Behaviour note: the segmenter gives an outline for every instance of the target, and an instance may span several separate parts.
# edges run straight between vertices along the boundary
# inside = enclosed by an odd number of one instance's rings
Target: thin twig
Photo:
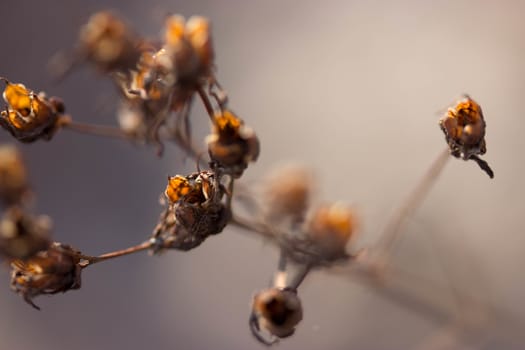
[[[98,136],[115,138],[129,140],[131,139],[130,135],[129,135],[120,129],[115,127],[99,125],[88,124],[70,121],[62,124],[65,129],[67,129],[81,133],[94,135]]]
[[[212,123],[215,123],[215,115],[213,107],[210,101],[202,87],[198,86],[200,87],[196,88],[200,98],[203,103]]]
[[[85,261],[81,265],[82,268],[104,261],[116,258],[123,256],[132,254],[152,248],[154,241],[148,240],[138,245],[124,249],[104,254],[97,256],[91,256],[81,255],[80,258]]]
[[[432,186],[436,181],[447,162],[450,157],[450,152],[447,146],[432,163],[430,167],[409,195],[394,212],[389,219],[381,234],[378,246],[380,250],[380,254],[384,254],[382,258],[388,259],[388,254],[392,249],[394,245],[399,238],[402,226],[407,218],[413,214],[413,213],[422,202],[428,193]]]

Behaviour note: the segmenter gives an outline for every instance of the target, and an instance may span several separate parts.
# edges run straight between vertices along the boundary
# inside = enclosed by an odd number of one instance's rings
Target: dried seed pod
[[[174,15],[167,18],[165,26],[165,44],[164,49],[170,58],[171,68],[175,71],[177,84],[186,86],[190,88],[200,84],[199,80],[210,76],[212,71],[214,55],[209,22],[206,18],[198,16],[192,17],[186,22],[182,16],[178,15]]]
[[[50,239],[51,221],[48,216],[42,216],[34,217],[28,214],[18,207],[10,207],[4,214],[0,222],[0,257],[5,257],[9,259],[16,259],[25,260],[30,258],[40,251],[48,249],[51,243]]]
[[[0,145],[0,201],[9,206],[23,202],[24,197],[29,193],[29,188],[27,180],[27,172],[20,153],[17,148],[11,145]]]
[[[78,59],[89,61],[104,73],[115,71],[125,72],[130,69],[134,69],[136,66],[141,54],[141,40],[125,22],[110,12],[103,11],[93,14],[88,21],[81,29],[78,41]]]
[[[254,131],[250,128],[244,125],[244,122],[229,110],[225,110],[215,115],[212,130],[212,134],[207,136],[208,149],[211,160],[224,170],[224,172],[231,175],[235,178],[239,178],[247,167],[249,162],[253,162],[257,160],[260,150],[259,141]]]
[[[13,260],[11,264],[12,269],[11,276],[11,287],[16,293],[21,294],[25,301],[38,310],[40,308],[31,301],[36,296],[44,294],[52,294],[80,288],[81,284],[81,280],[80,253],[69,246],[58,243],[53,243],[49,249],[38,253],[28,260]]]
[[[316,209],[313,214],[308,223],[308,231],[311,236],[322,248],[328,254],[335,254],[344,253],[345,247],[355,232],[356,224],[355,216],[351,208],[341,203],[337,202],[331,204],[322,206]]]
[[[165,194],[169,202],[169,206],[161,216],[159,223],[155,229],[152,239],[156,241],[154,253],[164,248],[170,248],[182,250],[190,250],[201,244],[207,237],[220,233],[226,225],[230,217],[229,210],[222,201],[225,191],[216,178],[214,173],[209,171],[203,171],[191,174],[185,177],[178,175],[169,179]]]
[[[353,210],[349,207],[341,203],[336,202],[331,204],[326,204],[314,210],[303,227],[303,231],[290,234],[280,238],[282,248],[286,255],[297,263],[307,265],[312,267],[317,266],[328,266],[340,261],[344,261],[351,257],[346,253],[346,246],[353,236],[356,230],[356,217]]]
[[[480,105],[473,100],[468,95],[464,95],[455,105],[449,108],[444,116],[440,119],[439,124],[444,133],[452,156],[466,160],[473,159],[491,178],[494,176],[493,172],[486,162],[477,157],[486,153],[486,148],[485,133],[486,125]]]
[[[32,91],[28,89],[22,84],[15,84],[10,82],[4,78],[0,78],[6,83],[6,87],[3,93],[3,97],[7,105],[6,109],[0,113],[0,125],[9,132],[17,139],[22,142],[32,142],[40,138],[47,140],[51,138],[60,126],[60,122],[68,118],[64,116],[65,108],[63,102],[59,99],[55,97],[47,98],[43,92],[36,94]]]
[[[270,288],[259,292],[254,297],[252,305],[252,313],[250,319],[250,327],[254,336],[260,341],[266,345],[272,345],[280,338],[290,337],[293,334],[298,323],[302,320],[303,314],[301,302],[295,290],[274,288]],[[272,336],[268,339],[263,335],[261,331],[266,331]]]
[[[306,211],[309,207],[314,185],[314,179],[312,173],[303,167],[295,166],[290,166],[279,169],[266,180],[263,193],[266,211],[265,217],[271,222],[280,222],[290,217],[292,225],[302,222]]]

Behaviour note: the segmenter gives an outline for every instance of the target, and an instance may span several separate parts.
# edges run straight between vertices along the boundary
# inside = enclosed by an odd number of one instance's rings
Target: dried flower
[[[178,15],[173,15],[166,20],[165,43],[164,49],[173,64],[172,68],[176,74],[177,84],[192,87],[199,84],[199,79],[209,77],[212,71],[214,55],[209,22],[206,18],[198,16],[191,17],[186,23],[182,16]]]
[[[27,175],[25,166],[20,153],[17,148],[11,145],[0,145],[0,200],[7,205],[14,205],[22,202],[25,196],[29,191],[29,187],[27,181]]]
[[[161,216],[160,222],[155,229],[152,239],[156,241],[154,251],[156,252],[163,248],[170,248],[182,250],[190,250],[201,244],[208,236],[220,233],[226,225],[230,217],[229,210],[222,201],[225,191],[212,171],[202,171],[185,177],[178,175],[169,179],[165,194],[169,202],[168,207]]]
[[[304,168],[297,166],[289,166],[284,168],[279,169],[267,179],[264,188],[264,199],[266,211],[265,217],[268,221],[277,223],[288,218],[291,219],[292,225],[297,224],[303,221],[305,213],[309,207],[314,185],[314,178],[310,171]]]
[[[481,160],[478,156],[486,153],[486,148],[485,133],[486,125],[480,105],[472,99],[468,95],[464,95],[455,105],[449,108],[444,116],[440,119],[439,124],[445,135],[446,140],[450,148],[451,155],[464,160],[472,159],[492,178],[494,175],[492,170],[485,161]]]
[[[215,115],[211,135],[207,136],[208,149],[211,160],[224,170],[224,172],[231,175],[235,178],[239,178],[247,167],[249,162],[255,162],[259,155],[259,141],[254,131],[250,128],[244,125],[244,122],[229,110],[225,110]]]
[[[330,204],[326,204],[316,209],[311,213],[310,217],[301,229],[295,230],[278,237],[280,241],[283,252],[290,258],[297,263],[312,267],[317,266],[328,266],[337,262],[341,262],[350,258],[346,251],[346,245],[353,236],[356,229],[356,219],[353,210],[349,207],[341,203],[338,202]]]
[[[64,115],[65,109],[63,102],[59,99],[55,97],[47,98],[43,92],[36,94],[32,91],[28,89],[22,84],[15,84],[10,82],[4,78],[0,78],[6,83],[6,87],[3,93],[3,97],[7,105],[6,109],[0,113],[0,125],[14,136],[18,140],[24,142],[32,142],[40,138],[49,140],[60,126],[60,122],[66,118]]]
[[[82,28],[79,35],[78,50],[78,54],[79,58],[87,60],[92,63],[99,69],[104,72],[120,71],[125,72],[130,69],[134,69],[139,59],[141,52],[140,48],[141,40],[131,29],[125,22],[110,12],[103,11],[93,14]]]
[[[295,331],[296,325],[302,320],[303,314],[301,302],[296,291],[288,288],[283,289],[275,288],[270,288],[261,291],[254,296],[252,307],[252,313],[250,319],[250,327],[254,336],[260,341],[266,345],[273,345],[278,339],[267,339],[261,334],[261,330],[268,332],[272,337],[283,338],[291,336]]]
[[[24,260],[32,257],[40,251],[48,249],[51,243],[50,239],[51,221],[48,216],[42,216],[34,217],[26,213],[20,207],[10,207],[4,214],[0,222],[0,257],[5,257],[9,259],[19,259]]]
[[[38,310],[40,308],[33,303],[32,299],[37,296],[43,294],[54,294],[80,288],[81,284],[81,280],[80,253],[69,246],[58,243],[53,243],[51,247],[45,251],[41,251],[31,258],[25,261],[21,260],[14,260],[11,264],[12,269],[11,276],[11,287],[16,293],[21,294],[25,301]]]

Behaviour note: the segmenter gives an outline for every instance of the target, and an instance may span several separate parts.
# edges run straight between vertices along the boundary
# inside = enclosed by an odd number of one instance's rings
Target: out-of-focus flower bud
[[[170,248],[182,250],[190,250],[201,244],[208,236],[220,233],[229,221],[230,215],[229,210],[222,201],[225,192],[223,186],[216,181],[214,172],[203,171],[185,176],[178,175],[169,179],[165,194],[170,204],[162,215],[152,237],[157,243],[154,248],[154,253],[164,248]]]
[[[6,79],[0,78],[6,83],[6,87],[3,93],[3,97],[7,105],[6,109],[0,113],[0,125],[9,132],[17,139],[22,142],[32,142],[38,139],[50,140],[60,125],[61,119],[65,118],[64,114],[65,110],[63,102],[59,98],[53,97],[48,99],[43,92],[36,94],[32,91],[28,89],[22,84],[13,84]]]
[[[216,163],[219,167],[223,168],[225,172],[231,175],[235,178],[239,178],[247,167],[249,162],[255,162],[259,155],[260,148],[258,139],[254,131],[250,128],[244,125],[244,122],[229,110],[225,110],[215,116],[211,135],[207,136],[208,149],[211,160]]]
[[[267,219],[271,222],[279,222],[284,219],[290,218],[293,224],[302,222],[304,218],[305,213],[309,207],[314,185],[314,179],[312,173],[306,169],[298,166],[289,166],[276,170],[266,181],[263,193]]]
[[[124,72],[130,69],[134,69],[140,57],[140,50],[141,40],[131,29],[125,22],[110,12],[103,11],[93,14],[82,28],[79,35],[78,50],[79,58],[84,59],[90,62],[103,72],[119,71]]]
[[[198,16],[192,17],[186,22],[183,16],[177,15],[172,15],[166,20],[164,37],[166,45],[164,47],[165,51],[171,59],[172,68],[175,72],[177,79],[177,84],[192,87],[198,83],[199,79],[204,78],[210,75],[213,65],[214,54],[213,49],[209,22],[206,18]]]
[[[81,280],[80,253],[69,246],[58,243],[53,243],[49,249],[38,253],[28,260],[13,260],[11,264],[12,269],[11,276],[11,286],[14,291],[22,296],[24,300],[38,310],[40,308],[31,301],[36,296],[44,294],[54,294],[80,288],[81,284]]]
[[[0,221],[0,257],[4,257],[8,259],[16,259],[25,260],[30,258],[40,251],[48,249],[51,243],[50,239],[51,221],[48,216],[43,216],[33,217],[26,213],[21,208],[15,207],[10,207],[4,214]]]
[[[355,216],[350,207],[342,203],[337,202],[332,204],[322,206],[316,209],[309,221],[307,230],[313,239],[322,249],[328,255],[333,255],[344,254],[346,245],[353,235],[356,228],[356,221]]]
[[[11,145],[0,145],[0,201],[9,206],[23,202],[24,197],[29,191],[29,187],[27,181],[27,175],[25,166],[20,153],[17,148]]]
[[[303,315],[301,302],[295,290],[288,289],[270,288],[257,293],[254,297],[252,305],[252,312],[250,320],[250,327],[254,336],[264,344],[269,345],[275,343],[278,339],[266,339],[260,331],[266,331],[272,336],[278,338],[284,338],[290,336],[295,332],[295,328],[302,319]]]

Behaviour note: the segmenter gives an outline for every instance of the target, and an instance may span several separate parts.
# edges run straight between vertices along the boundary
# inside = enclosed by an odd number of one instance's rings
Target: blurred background
[[[32,1],[2,0],[0,75],[64,99],[68,111],[78,121],[114,125],[117,95],[110,81],[85,66],[57,85],[45,68],[51,55],[74,45],[78,29],[93,12],[109,8],[128,19],[140,34],[158,38],[166,14],[203,15],[212,19],[219,82],[229,91],[231,107],[255,129],[262,143],[261,159],[245,173],[245,183],[254,183],[275,165],[302,162],[313,168],[319,181],[318,199],[345,200],[357,206],[362,217],[359,246],[373,244],[391,211],[403,198],[446,144],[437,124],[440,113],[462,93],[468,93],[482,105],[488,127],[486,159],[496,173],[492,181],[474,163],[451,159],[433,190],[409,222],[395,256],[395,265],[441,287],[438,293],[454,310],[453,289],[487,301],[508,323],[518,329],[525,320],[523,267],[525,263],[525,239],[522,234],[525,190],[522,181],[525,164],[519,153],[524,150],[525,42],[525,3],[521,1],[279,1],[134,1]],[[0,349],[228,349],[261,349],[246,326],[253,293],[267,286],[276,265],[276,250],[255,236],[229,227],[190,253],[169,252],[157,258],[139,254],[91,267],[84,272],[82,290],[35,299],[42,311],[35,311],[9,290],[7,269],[0,269]],[[160,160],[153,149],[63,130],[52,141],[21,145],[37,197],[34,211],[53,217],[55,239],[94,255],[140,243],[149,236],[161,211],[158,199],[166,184],[166,176],[194,171],[196,165],[171,145]],[[295,335],[278,346],[283,349],[424,349],[435,345],[430,340],[447,326],[448,313],[437,319],[403,306],[342,274],[314,272],[300,289],[305,315]],[[472,344],[444,343],[450,348],[523,349],[525,342],[509,327],[504,332],[490,327]],[[191,115],[199,140],[208,132],[208,119],[199,105]],[[0,142],[14,142],[7,133],[1,132]],[[406,290],[426,285],[414,281]]]

